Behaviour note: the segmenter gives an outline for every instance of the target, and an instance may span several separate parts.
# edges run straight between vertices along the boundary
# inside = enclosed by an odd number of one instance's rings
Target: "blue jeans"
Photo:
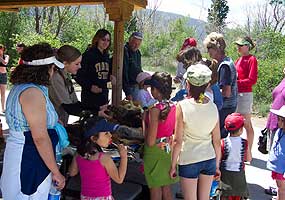
[[[213,158],[213,159],[202,161],[185,165],[178,165],[179,176],[185,178],[198,178],[200,174],[209,175],[209,176],[214,175],[215,175],[216,171],[216,158]]]

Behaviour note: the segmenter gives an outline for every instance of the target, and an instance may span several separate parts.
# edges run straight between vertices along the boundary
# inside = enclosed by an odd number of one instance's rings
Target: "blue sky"
[[[158,10],[176,13],[179,14],[192,17],[192,18],[201,19],[206,21],[207,15],[207,10],[210,6],[211,4],[211,0],[148,0],[148,4],[150,8],[156,3],[154,2],[159,2],[160,4]],[[267,1],[265,0],[228,0],[228,5],[230,8],[227,21],[229,24],[229,26],[234,26],[238,24],[244,24],[246,20],[246,10],[251,10],[255,8],[258,4],[260,5],[265,3]]]

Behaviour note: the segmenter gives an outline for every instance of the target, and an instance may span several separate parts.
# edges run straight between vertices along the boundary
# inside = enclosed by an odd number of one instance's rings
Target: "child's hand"
[[[125,145],[119,144],[118,147],[119,153],[121,158],[127,158],[127,147],[123,146]]]

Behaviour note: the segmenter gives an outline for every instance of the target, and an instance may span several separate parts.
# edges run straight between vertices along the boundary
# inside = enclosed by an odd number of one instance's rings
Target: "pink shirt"
[[[275,87],[272,93],[273,100],[272,104],[271,109],[276,109],[276,110],[280,109],[284,104],[285,106],[285,77],[279,84],[277,87]],[[274,114],[270,112],[269,113],[266,128],[267,128],[271,130],[276,130],[278,127],[278,120],[277,115]]]
[[[103,154],[104,153],[99,153],[99,158],[96,160],[89,160],[85,159],[80,156],[76,156],[76,161],[80,172],[81,180],[81,195],[91,197],[103,197],[112,195],[111,186],[110,176],[108,174],[104,166],[100,163],[100,159]]]
[[[157,130],[157,134],[156,138],[168,137],[172,135],[174,133],[175,125],[175,121],[176,107],[174,104],[170,104],[171,108],[169,113],[168,114],[167,118],[165,120],[161,120],[159,121]],[[160,109],[158,110],[163,110],[163,109],[165,106],[165,104],[163,103],[158,103],[153,107]],[[146,123],[150,122],[149,121],[149,119],[147,119]]]

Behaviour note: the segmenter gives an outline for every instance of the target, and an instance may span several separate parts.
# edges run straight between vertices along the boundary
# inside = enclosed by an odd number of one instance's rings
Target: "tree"
[[[225,21],[227,17],[227,15],[229,11],[229,7],[227,4],[227,0],[212,0],[212,3],[211,8],[208,9],[208,16],[207,18],[209,23],[207,28],[209,33],[214,31],[217,32],[222,33],[226,25],[226,23]]]

